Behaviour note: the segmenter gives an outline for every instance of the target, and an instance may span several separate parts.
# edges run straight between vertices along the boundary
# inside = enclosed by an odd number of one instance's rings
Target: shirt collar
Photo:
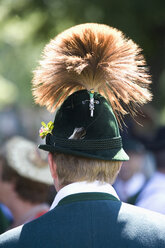
[[[109,184],[104,182],[103,183],[98,181],[90,182],[82,181],[84,182],[76,182],[68,185],[64,187],[59,191],[55,197],[55,198],[50,208],[50,210],[51,210],[58,205],[59,201],[60,201],[65,197],[69,195],[80,193],[95,192],[108,193],[114,196],[118,199],[120,199],[119,198],[116,192],[113,187]]]

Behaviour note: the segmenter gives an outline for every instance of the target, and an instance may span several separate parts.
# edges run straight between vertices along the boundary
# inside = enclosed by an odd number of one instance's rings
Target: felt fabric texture
[[[56,247],[61,248],[71,248],[75,247],[82,248],[144,248],[165,248],[165,216],[149,211],[124,203],[116,199],[108,199],[111,197],[103,193],[97,193],[97,197],[92,193],[83,194],[83,198],[79,193],[71,196],[69,202],[69,195],[66,203],[61,204],[60,203],[54,209],[37,219],[20,227],[11,230],[0,236],[0,248],[52,248]]]
[[[60,152],[68,154],[76,155],[104,160],[109,160],[124,161],[129,159],[128,155],[127,155],[123,149],[118,124],[116,118],[110,105],[104,97],[97,93],[94,93],[94,113],[92,118],[89,105],[90,101],[90,93],[86,90],[82,90],[74,93],[67,98],[61,106],[57,113],[55,117],[54,124],[54,128],[51,134],[46,135],[46,145],[40,145],[39,148],[47,151],[54,152]],[[85,130],[85,134],[82,138],[78,139],[70,139],[76,128],[82,128]]]

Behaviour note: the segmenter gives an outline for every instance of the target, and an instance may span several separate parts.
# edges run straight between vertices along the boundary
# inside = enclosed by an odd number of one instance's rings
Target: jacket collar
[[[50,208],[50,210],[51,210],[58,205],[59,202],[64,198],[71,195],[82,193],[104,193],[112,195],[115,198],[119,200],[119,197],[118,197],[116,192],[113,187],[109,184],[107,183],[103,183],[98,181],[90,182],[82,181],[84,182],[76,182],[68,185],[62,188],[57,194]]]

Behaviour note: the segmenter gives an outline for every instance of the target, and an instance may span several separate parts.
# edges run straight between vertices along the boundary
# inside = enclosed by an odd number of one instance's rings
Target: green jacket
[[[0,248],[165,248],[165,216],[124,203],[123,203],[113,196],[106,193],[80,193],[78,194],[70,195],[61,200],[55,208],[39,218],[22,226],[13,229],[0,236]]]

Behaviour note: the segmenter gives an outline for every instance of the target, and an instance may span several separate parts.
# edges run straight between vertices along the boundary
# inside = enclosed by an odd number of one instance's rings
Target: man
[[[53,182],[50,176],[50,172],[48,171],[47,160],[43,151],[39,152],[35,144],[29,140],[19,136],[14,136],[13,138],[9,139],[6,143],[3,148],[3,153],[0,154],[0,202],[6,205],[11,212],[13,219],[12,223],[8,224],[8,229],[21,225],[30,221],[40,216],[45,213],[49,210],[49,205],[47,204],[47,200],[49,189],[49,185]]]
[[[41,149],[49,151],[48,160],[55,187],[58,193],[49,212],[38,219],[18,228],[6,233],[0,237],[0,248],[20,247],[27,248],[42,247],[51,248],[56,247],[60,248],[87,247],[103,248],[144,247],[152,248],[159,247],[165,247],[165,218],[161,215],[144,210],[121,202],[111,185],[114,181],[121,167],[123,161],[128,160],[128,156],[123,149],[117,121],[115,115],[116,114],[118,120],[132,106],[141,105],[152,98],[147,88],[150,81],[145,71],[143,58],[138,47],[130,40],[126,39],[121,32],[108,26],[99,24],[82,24],[67,30],[60,34],[45,47],[43,60],[35,73],[33,84],[33,89],[36,102],[42,105],[46,105],[48,109],[54,109],[62,103],[57,113],[54,121],[47,124],[43,123],[40,132],[41,137],[46,137],[46,144],[40,145]],[[125,108],[121,106],[121,102],[125,104]]]

